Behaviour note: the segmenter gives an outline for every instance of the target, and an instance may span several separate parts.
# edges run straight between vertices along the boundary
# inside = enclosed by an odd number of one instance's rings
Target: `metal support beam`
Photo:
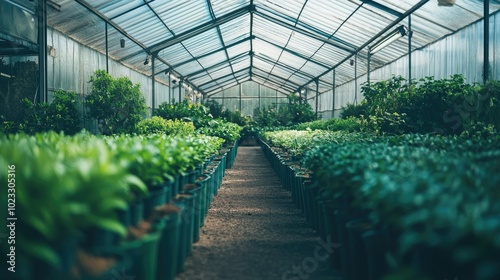
[[[183,82],[181,79],[179,82],[179,89],[178,94],[179,100],[178,98],[178,103],[181,103],[182,101],[181,91]]]
[[[172,68],[176,68],[180,67],[184,65],[209,56],[224,50],[227,49],[237,46],[248,41],[252,42],[250,41],[253,39],[255,39],[255,36],[250,36],[246,38],[245,38],[233,43],[226,46],[226,48],[220,48],[205,54],[197,56],[187,60],[171,66]]]
[[[185,75],[184,76],[184,77],[192,79],[194,77],[205,72],[207,72],[212,69],[222,66],[222,65],[230,63],[238,60],[239,59],[246,58],[244,57],[248,55],[248,52],[243,52],[245,53],[241,53],[231,58],[228,58],[228,59],[217,63],[199,70],[194,72],[189,73]]]
[[[281,50],[289,53],[300,58],[311,62],[326,69],[330,68],[327,65],[312,59],[301,54],[286,48],[278,45],[274,43],[263,38],[257,37],[255,37],[255,38],[260,40],[277,48]]]
[[[316,89],[315,102],[315,109],[316,117],[318,117],[318,109],[319,99],[318,101],[319,93],[319,80],[317,80],[315,81],[316,85]]]
[[[271,64],[274,64],[280,68],[291,71],[295,72],[301,75],[309,78],[313,77],[313,76],[307,73],[297,69],[293,67],[283,63],[279,61],[274,61],[270,59],[263,56],[255,55],[254,56],[260,60],[267,62]]]
[[[152,105],[151,116],[154,116],[155,105],[155,66],[156,54],[153,54],[151,57],[151,61],[152,73],[151,77],[152,83]]]
[[[211,29],[233,20],[247,14],[256,8],[253,6],[249,5],[242,8],[236,10],[228,14],[219,17],[215,19],[197,26],[186,31],[173,37],[158,43],[146,49],[149,52],[156,52],[166,48],[203,33]]]
[[[483,82],[486,83],[489,79],[489,34],[490,30],[489,25],[489,6],[490,2],[489,0],[485,0],[483,1],[484,9],[484,28],[483,57],[484,64],[483,65]]]
[[[412,34],[413,36],[412,26],[411,15],[409,15],[408,18],[408,79],[411,83],[412,77]]]
[[[333,73],[333,78],[332,85],[333,83],[332,92],[332,118],[336,117],[335,116],[335,104],[336,86],[336,71],[334,68]]]
[[[243,84],[239,83],[239,111],[242,112],[242,85]]]
[[[370,84],[371,72],[371,55],[372,57],[371,52],[369,47],[368,51],[367,62],[367,81],[368,85]]]
[[[172,96],[171,98],[171,92],[172,86],[171,81],[171,77],[172,76],[168,75],[168,100],[167,100],[170,105],[171,100]]]
[[[109,72],[109,53],[108,36],[108,24],[106,21],[105,26],[105,44],[106,62],[106,72],[110,73]]]
[[[235,75],[239,73],[245,72],[250,70],[250,67],[248,67],[237,71],[233,73],[228,74],[209,81],[203,84],[196,86],[200,88],[201,88],[207,85],[215,82],[216,84],[218,81],[219,80],[224,79],[231,76]]]
[[[47,65],[47,4],[46,0],[39,0],[37,9],[38,21],[38,54],[39,62],[38,60],[39,68],[39,82],[38,95],[37,97],[38,101],[48,103],[48,92],[47,83],[48,85],[47,74],[48,70]]]
[[[354,71],[355,93],[355,103],[357,106],[358,102],[358,91],[357,70],[357,60],[358,56],[356,52],[354,66],[355,67]]]

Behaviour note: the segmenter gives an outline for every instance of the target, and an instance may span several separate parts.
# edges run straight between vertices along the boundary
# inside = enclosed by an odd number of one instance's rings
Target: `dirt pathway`
[[[179,275],[176,280],[201,280],[222,279],[241,280],[252,279],[269,280],[288,279],[292,280],[307,279],[312,280],[341,279],[329,269],[327,249],[333,248],[324,242],[322,246],[320,240],[306,224],[305,219],[291,201],[291,195],[282,188],[278,178],[259,147],[240,147],[233,168],[227,170],[222,186],[209,211],[199,241],[193,247],[193,255],[186,259],[186,271]]]

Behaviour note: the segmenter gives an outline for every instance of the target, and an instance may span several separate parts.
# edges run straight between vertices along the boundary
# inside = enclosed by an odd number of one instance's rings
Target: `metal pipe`
[[[109,56],[108,39],[108,24],[109,23],[105,22],[105,43],[106,61],[106,72],[110,73],[109,72]]]
[[[409,58],[408,65],[408,78],[410,83],[411,83],[412,77],[412,34],[413,36],[412,29],[411,13],[408,17],[408,60]]]
[[[356,52],[355,59],[355,63],[354,67],[355,65],[354,73],[355,89],[355,103],[357,106],[358,102],[357,104],[358,97],[357,99],[358,93],[358,89],[357,72],[357,61],[358,55]]]
[[[39,90],[38,101],[48,103],[48,92],[47,83],[48,85],[47,74],[48,70],[47,65],[47,6],[46,0],[39,0],[37,10],[38,8],[38,37],[39,75]]]
[[[155,102],[155,65],[156,53],[153,53],[151,57],[152,73],[151,78],[152,76],[152,105],[151,116],[155,115],[154,114],[155,106],[156,105]]]
[[[489,79],[489,5],[490,1],[488,0],[484,0],[483,4],[484,6],[484,40],[483,45],[484,43],[483,58],[484,62],[483,67],[483,79],[485,84]]]
[[[316,85],[316,89],[315,102],[315,108],[316,118],[318,115],[318,101],[319,93],[318,95],[319,89],[319,80],[317,80],[315,81]]]
[[[336,71],[334,68],[333,73],[333,79],[332,96],[332,118],[336,117],[335,116],[335,102],[336,84]]]

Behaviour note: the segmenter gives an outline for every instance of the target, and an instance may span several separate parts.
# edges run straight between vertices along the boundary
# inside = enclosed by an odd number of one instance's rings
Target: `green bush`
[[[218,120],[213,120],[208,123],[208,125],[198,129],[197,132],[205,135],[218,137],[224,139],[226,144],[233,144],[236,140],[240,138],[240,133],[242,129],[239,125],[220,119]]]
[[[256,124],[261,127],[267,127],[290,126],[306,122],[310,122],[318,119],[318,118],[310,105],[306,102],[302,102],[302,98],[292,94],[288,96],[288,106],[282,105],[277,110],[274,106],[262,107],[258,107],[254,109],[254,120]]]
[[[171,104],[165,102],[159,105],[159,106],[155,111],[155,115],[163,118],[167,120],[177,120],[190,121],[198,128],[205,126],[212,118],[209,114],[209,110],[205,106],[198,104],[194,104],[186,99],[179,103],[175,103],[175,100],[172,100]]]
[[[92,84],[90,93],[86,98],[86,103],[89,110],[88,115],[98,121],[100,132],[106,135],[121,133],[133,133],[137,123],[141,121],[146,112],[146,106],[145,99],[140,90],[140,85],[132,83],[128,77],[113,78],[104,70],[96,70],[93,76],[89,77]]]

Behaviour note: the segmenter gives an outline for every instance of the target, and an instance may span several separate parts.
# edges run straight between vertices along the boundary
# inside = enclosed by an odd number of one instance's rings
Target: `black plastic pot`
[[[367,257],[367,264],[368,280],[376,280],[381,279],[387,273],[388,269],[387,264],[385,260],[385,256],[388,250],[388,242],[389,236],[386,231],[376,230],[371,230],[366,232],[361,236],[363,240],[365,246]]]

